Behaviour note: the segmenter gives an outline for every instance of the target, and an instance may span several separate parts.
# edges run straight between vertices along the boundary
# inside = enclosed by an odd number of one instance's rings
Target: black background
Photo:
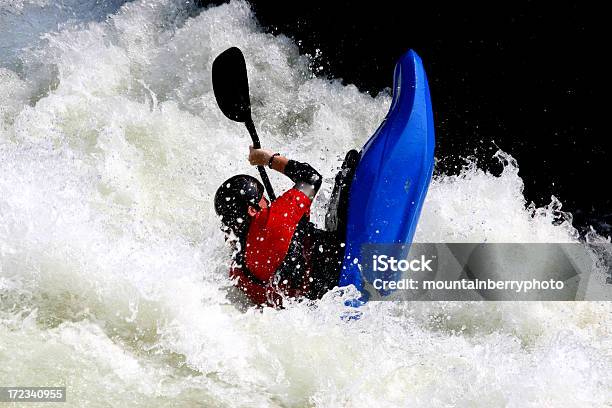
[[[392,84],[393,67],[398,57],[409,48],[416,49],[425,64],[431,89],[436,125],[438,170],[453,174],[464,162],[463,157],[476,154],[480,166],[496,173],[502,168],[491,157],[497,146],[517,159],[527,198],[539,206],[548,204],[553,194],[563,202],[563,210],[573,212],[576,227],[583,229],[591,224],[601,233],[611,233],[612,211],[609,177],[609,150],[602,130],[595,129],[595,120],[606,112],[600,107],[609,104],[602,96],[603,79],[595,71],[607,49],[595,31],[597,10],[590,5],[514,2],[510,5],[423,4],[380,0],[365,4],[343,0],[298,2],[267,0],[251,2],[259,22],[270,32],[282,33],[297,40],[302,53],[314,55],[317,48],[323,54],[316,64],[324,67],[322,75],[340,79],[374,95]]]

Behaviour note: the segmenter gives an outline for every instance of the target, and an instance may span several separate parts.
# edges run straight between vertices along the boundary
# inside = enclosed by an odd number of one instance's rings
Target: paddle
[[[219,107],[226,117],[234,121],[244,123],[252,139],[254,149],[262,148],[252,119],[249,92],[248,78],[244,56],[239,48],[233,47],[226,50],[222,53],[214,60],[212,68],[212,76],[214,93]],[[263,166],[257,166],[260,175],[269,197],[272,202],[276,199],[271,183]]]

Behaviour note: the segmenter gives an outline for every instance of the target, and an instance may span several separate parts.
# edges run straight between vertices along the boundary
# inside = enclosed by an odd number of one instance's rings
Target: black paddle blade
[[[226,117],[234,121],[243,122],[250,120],[251,114],[248,79],[245,60],[241,51],[237,47],[233,47],[226,50],[217,57],[213,63],[212,68],[212,77],[214,93],[219,107]]]

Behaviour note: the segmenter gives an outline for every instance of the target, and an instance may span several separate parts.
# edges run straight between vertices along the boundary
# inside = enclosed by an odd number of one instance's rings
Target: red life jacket
[[[290,244],[300,220],[304,217],[309,217],[311,202],[307,195],[293,187],[282,195],[267,208],[258,212],[251,220],[247,237],[244,258],[246,269],[233,264],[230,270],[230,277],[236,279],[236,285],[256,304],[277,307],[281,306],[283,296],[294,297],[300,297],[306,295],[309,289],[310,268],[306,267],[300,284],[296,287],[290,287],[286,281],[279,282],[275,272],[283,262],[287,254]]]

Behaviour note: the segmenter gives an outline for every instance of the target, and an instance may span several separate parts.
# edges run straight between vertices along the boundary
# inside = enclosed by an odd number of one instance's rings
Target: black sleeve
[[[284,174],[292,180],[297,186],[305,184],[309,185],[314,192],[313,197],[322,185],[322,177],[313,167],[306,163],[298,162],[290,159],[284,169]]]

